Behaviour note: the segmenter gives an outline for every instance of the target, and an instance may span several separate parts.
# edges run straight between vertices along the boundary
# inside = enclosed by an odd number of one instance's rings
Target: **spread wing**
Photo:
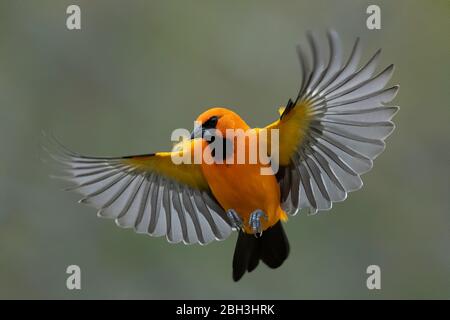
[[[385,104],[393,100],[399,88],[398,86],[385,88],[393,72],[393,64],[375,75],[375,70],[379,61],[380,50],[376,52],[366,64],[358,68],[361,52],[359,39],[356,40],[351,53],[345,64],[341,62],[343,53],[337,32],[328,31],[329,57],[327,60],[312,33],[307,35],[312,54],[311,62],[302,47],[298,49],[299,56],[302,67],[302,85],[298,96],[294,101],[290,100],[286,107],[280,110],[280,119],[265,128],[270,129],[279,129],[280,172],[276,175],[280,183],[282,206],[288,213],[295,214],[300,208],[309,208],[310,213],[330,209],[333,202],[343,201],[349,192],[360,189],[363,184],[360,176],[372,168],[373,161],[385,148],[384,140],[394,131],[394,124],[390,121],[399,108]]]
[[[139,233],[144,233],[154,236],[166,236],[168,241],[174,243],[183,242],[187,244],[199,243],[206,244],[215,239],[222,240],[228,237],[232,231],[225,213],[210,191],[207,183],[203,176],[200,166],[196,164],[173,164],[171,152],[167,152],[136,156],[118,157],[90,157],[81,155],[68,150],[53,138],[49,137],[46,150],[51,158],[59,163],[60,168],[66,175],[59,177],[74,184],[67,189],[80,193],[83,197],[79,202],[91,205],[98,209],[98,216],[114,219],[117,225],[127,228],[132,228]],[[173,151],[180,153],[184,151]]]

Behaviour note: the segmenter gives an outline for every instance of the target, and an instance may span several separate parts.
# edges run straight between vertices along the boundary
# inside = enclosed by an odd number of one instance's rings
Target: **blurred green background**
[[[247,299],[286,298],[306,299],[311,298],[450,298],[450,200],[449,53],[450,1],[349,1],[320,0],[308,1],[180,1],[106,1],[12,1],[0,0],[0,298],[243,298]],[[94,209],[77,204],[77,195],[60,191],[57,184],[48,178],[48,169],[39,160],[39,137],[41,130],[51,131],[73,150],[94,155],[121,155],[170,149],[170,134],[173,128],[191,128],[196,116],[211,105],[230,106],[252,125],[261,126],[275,119],[277,106],[296,94],[300,83],[300,71],[294,46],[304,40],[307,28],[325,35],[326,27],[333,27],[340,33],[348,53],[356,36],[361,36],[366,59],[379,47],[383,47],[382,66],[395,62],[397,68],[391,84],[401,83],[401,91],[394,102],[402,107],[395,119],[398,128],[388,140],[386,152],[377,159],[373,170],[364,176],[365,187],[328,212],[309,217],[304,214],[291,218],[286,227],[291,245],[291,256],[281,269],[270,270],[263,265],[236,284],[231,280],[231,263],[236,234],[226,241],[204,246],[170,245],[162,238],[155,239],[117,228],[113,221],[97,219]],[[66,7],[74,2],[82,9],[82,31],[66,30]],[[66,266],[76,264],[82,268],[82,291],[66,290]],[[366,267],[372,264],[380,265],[382,272],[382,290],[369,291],[366,287]],[[370,3],[381,6],[382,30],[372,31],[366,29],[366,8]]]

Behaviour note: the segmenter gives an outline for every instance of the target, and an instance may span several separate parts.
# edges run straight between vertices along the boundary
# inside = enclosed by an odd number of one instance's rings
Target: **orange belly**
[[[239,215],[244,223],[244,228],[247,233],[254,233],[248,224],[250,215],[255,210],[260,209],[267,215],[268,219],[261,218],[262,228],[264,230],[273,225],[281,219],[286,220],[286,215],[280,206],[280,192],[278,184],[274,175],[261,175],[260,171],[261,165],[257,164],[202,164],[202,171],[214,195],[217,200],[225,210],[234,209]]]

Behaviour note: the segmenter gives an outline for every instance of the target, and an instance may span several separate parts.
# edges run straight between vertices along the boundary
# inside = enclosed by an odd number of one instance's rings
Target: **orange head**
[[[206,111],[199,116],[196,121],[202,126],[197,128],[192,132],[192,138],[197,138],[201,137],[204,132],[209,129],[213,130],[216,129],[224,136],[226,135],[226,129],[241,129],[246,130],[250,127],[243,121],[239,115],[229,109],[216,107],[217,108],[212,108]]]

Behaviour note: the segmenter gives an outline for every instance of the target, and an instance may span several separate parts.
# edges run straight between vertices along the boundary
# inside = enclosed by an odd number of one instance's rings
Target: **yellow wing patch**
[[[172,156],[183,157],[183,151],[174,151],[172,152],[159,152],[151,155],[137,156],[123,159],[122,162],[139,170],[153,172],[177,182],[182,183],[194,188],[202,190],[208,190],[209,188],[208,184],[202,173],[200,165],[194,164],[192,160],[190,164],[186,163],[176,164],[172,161]],[[194,148],[195,140],[190,141],[192,150]]]
[[[308,101],[299,101],[293,109],[283,116],[283,118],[276,121],[265,127],[266,130],[279,129],[279,155],[280,165],[285,166],[289,165],[291,157],[297,149],[302,143],[309,127],[310,122],[312,118],[311,109],[311,103]],[[283,114],[285,107],[280,107],[278,111],[280,115]],[[270,131],[268,136],[270,139]]]

